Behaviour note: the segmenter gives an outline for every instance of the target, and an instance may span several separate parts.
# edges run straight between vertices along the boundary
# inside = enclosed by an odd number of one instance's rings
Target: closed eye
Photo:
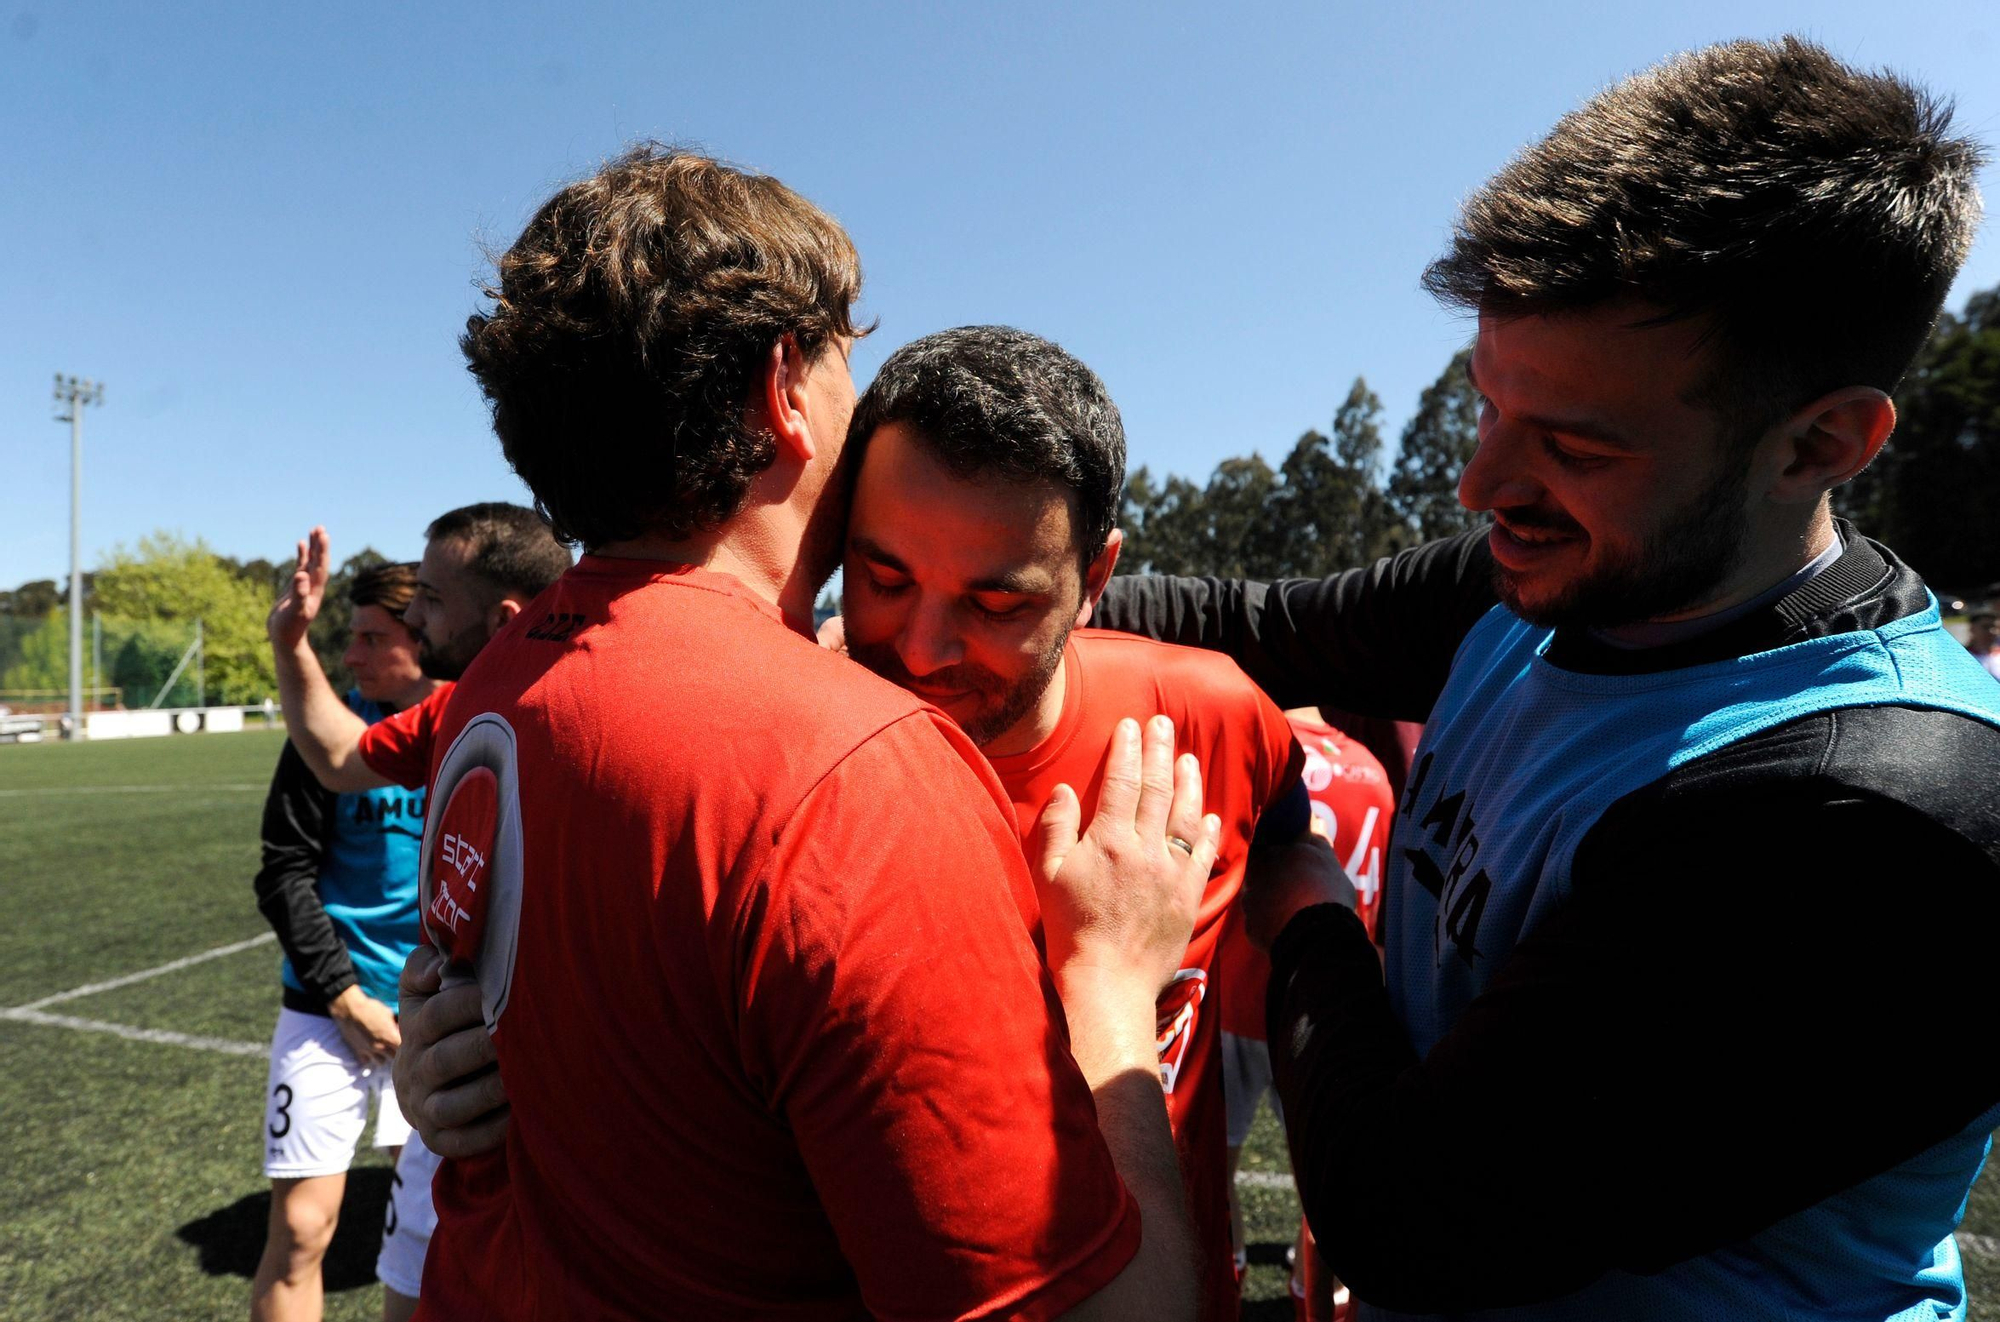
[[[1545,434],[1543,439],[1546,451],[1560,466],[1579,471],[1589,471],[1603,466],[1611,461],[1612,457],[1575,450],[1565,446],[1553,435]]]
[[[1003,606],[990,605],[975,599],[973,603],[976,610],[987,619],[997,622],[1004,622],[1021,616],[1027,609],[1029,603],[1020,600]]]

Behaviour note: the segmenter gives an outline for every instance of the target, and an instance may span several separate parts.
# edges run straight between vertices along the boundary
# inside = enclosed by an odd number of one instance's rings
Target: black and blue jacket
[[[1643,652],[1614,648],[1583,631],[1534,629],[1497,607],[1483,533],[1435,543],[1333,579],[1261,585],[1198,579],[1115,579],[1096,622],[1227,651],[1284,706],[1319,704],[1430,724],[1399,808],[1385,899],[1388,978],[1353,915],[1329,907],[1300,914],[1277,942],[1268,1008],[1273,1059],[1308,1214],[1330,1263],[1375,1316],[1452,1313],[1543,1318],[1961,1317],[1963,1281],[1950,1237],[2000,1111],[2000,1070],[1982,1044],[2000,900],[2000,691],[1938,627],[1934,602],[1914,572],[1843,525],[1839,559],[1789,594],[1707,635]]]

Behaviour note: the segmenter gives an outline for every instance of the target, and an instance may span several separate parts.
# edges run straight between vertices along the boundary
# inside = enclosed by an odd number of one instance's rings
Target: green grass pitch
[[[0,1322],[52,1319],[232,1318],[244,1315],[269,1204],[259,1160],[265,1061],[259,1057],[0,1018]],[[96,744],[0,747],[0,1010],[267,934],[251,896],[261,804],[282,736],[258,732]],[[269,943],[50,1006],[48,1014],[226,1042],[267,1044],[277,1009],[277,948]],[[1244,1316],[1254,1322],[1290,1318],[1283,1258],[1298,1220],[1281,1134],[1266,1108],[1245,1152],[1241,1189],[1252,1252]],[[328,1319],[377,1319],[381,1295],[372,1273],[389,1173],[378,1152],[365,1151],[356,1167],[327,1271]],[[1975,1189],[1961,1234],[1977,1316],[2000,1316],[1978,1306],[2000,1288],[2000,1179],[1990,1172]]]

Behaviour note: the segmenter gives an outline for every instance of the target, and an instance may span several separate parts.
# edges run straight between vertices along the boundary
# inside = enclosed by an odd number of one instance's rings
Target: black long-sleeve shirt
[[[290,740],[281,754],[265,804],[262,825],[262,863],[253,884],[259,910],[271,926],[304,991],[285,988],[284,1004],[289,1008],[324,1015],[328,1002],[359,981],[353,963],[318,895],[316,885],[334,825],[336,795],[319,784]]]
[[[1499,1307],[1566,1295],[1613,1269],[1650,1273],[1734,1242],[1931,1148],[2000,1101],[2000,1068],[1982,1048],[1992,937],[2000,928],[2000,731],[1975,719],[1936,710],[1894,706],[1845,709],[1792,721],[1698,757],[1619,801],[1592,826],[1574,860],[1569,901],[1529,931],[1447,1034],[1421,1059],[1391,1008],[1374,951],[1354,916],[1332,907],[1301,913],[1277,942],[1268,1011],[1273,1063],[1309,1217],[1335,1271],[1372,1304],[1416,1313]],[[1202,579],[1117,578],[1095,622],[1228,652],[1282,705],[1321,703],[1408,721],[1428,717],[1468,629],[1496,603],[1484,536],[1472,533],[1324,580],[1258,585]],[[1601,674],[1651,674],[1894,621],[1927,607],[1923,583],[1890,553],[1842,528],[1845,549],[1831,567],[1774,603],[1700,638],[1638,653],[1614,648],[1579,630],[1558,630],[1546,659],[1566,669]],[[1912,1058],[1935,1062],[1914,1087]]]

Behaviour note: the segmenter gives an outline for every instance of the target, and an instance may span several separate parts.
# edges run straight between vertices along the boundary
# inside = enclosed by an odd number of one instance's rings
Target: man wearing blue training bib
[[[1935,598],[1897,556],[1833,517],[1829,495],[1873,459],[1895,426],[1892,392],[1928,334],[1975,233],[1980,147],[1950,134],[1948,109],[1896,77],[1850,69],[1813,44],[1790,39],[1722,45],[1678,57],[1599,93],[1472,196],[1425,285],[1480,318],[1471,371],[1482,400],[1478,444],[1458,493],[1493,526],[1318,582],[1115,579],[1098,622],[1230,652],[1281,706],[1320,704],[1429,724],[1396,816],[1384,893],[1386,974],[1353,914],[1300,893],[1249,918],[1275,941],[1268,1017],[1273,1061],[1309,1220],[1367,1318],[1434,1315],[1552,1319],[1963,1318],[1964,1279],[1951,1235],[2000,1115],[2000,1083],[1980,1022],[2000,906],[2000,688],[1940,626]]]

